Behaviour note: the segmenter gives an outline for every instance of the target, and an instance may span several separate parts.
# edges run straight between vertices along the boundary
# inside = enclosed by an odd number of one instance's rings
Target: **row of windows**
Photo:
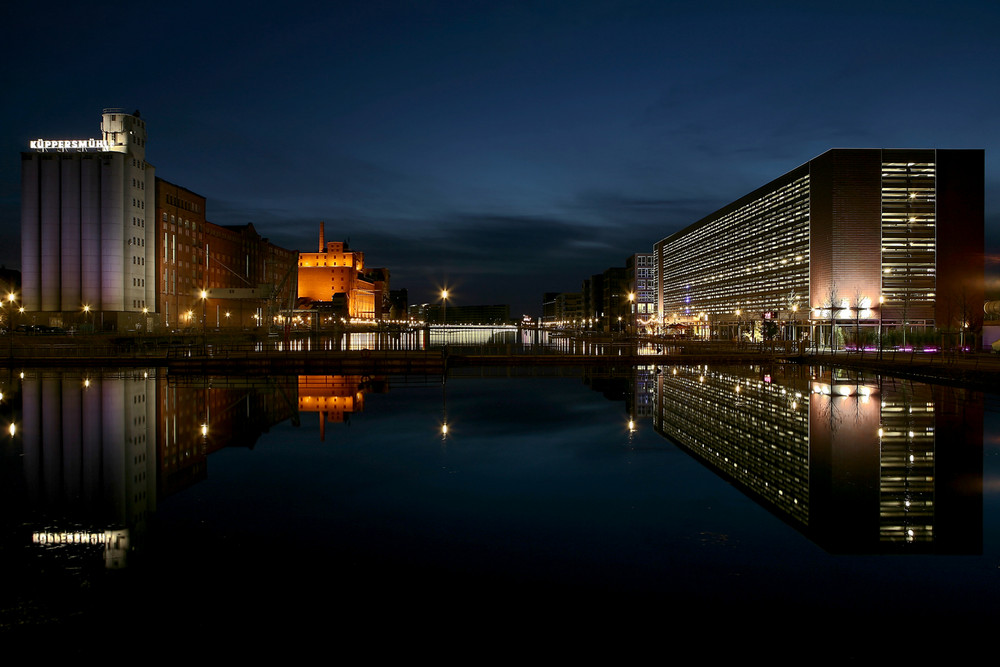
[[[935,203],[936,185],[935,164],[911,162],[907,163],[883,163],[882,168],[881,196],[882,200],[881,242],[882,266],[882,295],[887,305],[903,313],[905,318],[933,317],[936,285],[936,218]]]
[[[196,213],[201,213],[201,207],[199,203],[180,198],[174,195],[168,194],[165,196],[166,204]]]
[[[663,313],[665,317],[698,314],[732,315],[736,309],[751,311],[786,307],[786,302],[800,299],[804,305],[808,295],[809,263],[809,176],[805,175],[696,229],[656,244],[662,268],[659,278],[662,287]]]

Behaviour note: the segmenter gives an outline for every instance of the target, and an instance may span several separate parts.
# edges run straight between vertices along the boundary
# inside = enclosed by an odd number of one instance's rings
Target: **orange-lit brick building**
[[[298,297],[314,304],[328,304],[333,312],[343,317],[362,319],[373,319],[375,315],[374,283],[364,278],[364,252],[350,250],[346,242],[325,242],[321,222],[319,251],[315,253],[298,253]]]

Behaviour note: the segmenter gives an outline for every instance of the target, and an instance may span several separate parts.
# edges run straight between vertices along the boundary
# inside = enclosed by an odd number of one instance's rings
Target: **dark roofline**
[[[156,184],[163,183],[178,189],[182,190],[199,198],[206,201],[206,209],[207,207],[207,198],[204,196],[185,187],[162,178],[156,175],[155,180]]]

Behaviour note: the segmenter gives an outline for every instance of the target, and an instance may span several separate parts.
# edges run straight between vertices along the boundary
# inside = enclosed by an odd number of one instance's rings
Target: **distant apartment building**
[[[630,311],[631,304],[629,298],[629,271],[624,267],[610,267],[603,272],[602,310],[603,314],[601,322],[604,331],[625,331],[631,318]]]
[[[541,320],[543,324],[553,325],[559,322],[556,313],[556,299],[559,293],[555,292],[544,292],[542,300],[542,313]]]
[[[872,332],[875,328],[972,329],[981,321],[984,289],[984,150],[896,149],[832,149],[654,245],[658,308],[662,322],[694,322],[704,335],[733,331],[750,321],[772,316],[795,335],[828,338],[839,323]]]
[[[155,264],[153,256],[154,168],[145,160],[146,124],[137,111],[129,115],[118,108],[103,110],[100,139],[40,139],[29,142],[30,151],[21,153],[21,180],[22,288],[20,298],[28,318],[39,324],[63,326],[85,325],[108,330],[125,330],[145,326],[155,302]]]
[[[578,326],[583,317],[582,297],[581,293],[560,293],[551,292],[543,294],[543,313],[542,322],[547,325],[565,327]]]
[[[390,307],[389,318],[395,320],[404,320],[408,319],[408,290],[405,288],[390,290]]]
[[[626,268],[628,272],[628,287],[632,326],[644,328],[650,323],[655,323],[657,314],[657,294],[656,271],[653,253],[636,253],[626,259]]]
[[[576,324],[583,318],[582,294],[578,292],[573,293],[561,293],[557,295],[555,302],[556,315],[558,320],[565,323]]]
[[[583,318],[589,326],[600,328],[604,317],[604,300],[603,296],[604,284],[604,275],[602,273],[593,275],[588,279],[584,279],[581,288],[581,298],[583,313]]]

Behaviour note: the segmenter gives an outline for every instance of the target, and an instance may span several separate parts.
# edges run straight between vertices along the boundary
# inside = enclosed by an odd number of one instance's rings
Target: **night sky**
[[[1000,251],[999,172],[992,154],[1000,133],[1000,2],[638,2],[387,1],[325,3],[114,3],[6,3],[35,6],[0,9],[4,25],[0,153],[0,263],[19,268],[20,153],[32,138],[97,138],[102,108],[139,109],[148,126],[147,159],[163,178],[206,196],[209,220],[223,225],[253,223],[262,235],[287,248],[313,252],[322,219],[328,240],[344,240],[365,253],[368,266],[390,268],[393,288],[408,287],[411,304],[428,300],[446,280],[455,305],[511,303],[513,314],[539,314],[543,291],[579,291],[582,280],[651,247],[654,242],[833,147],[986,148],[987,293],[1000,299],[995,259]]]

